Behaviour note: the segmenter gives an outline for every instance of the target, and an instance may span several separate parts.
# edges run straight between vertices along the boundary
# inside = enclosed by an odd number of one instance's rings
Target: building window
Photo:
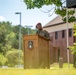
[[[72,35],[72,29],[69,29],[69,37],[73,36]]]
[[[56,30],[55,35],[55,39],[58,39],[58,32]]]
[[[66,37],[65,36],[65,30],[62,30],[62,38]]]

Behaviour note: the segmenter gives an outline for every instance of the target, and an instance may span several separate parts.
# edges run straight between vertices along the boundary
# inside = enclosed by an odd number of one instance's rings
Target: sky
[[[19,22],[20,16],[19,14],[15,14],[15,12],[21,12],[21,25],[25,27],[26,26],[33,26],[34,29],[35,27],[35,25],[39,22],[41,22],[43,26],[46,25],[46,24],[57,16],[54,12],[54,14],[51,14],[53,15],[49,17],[49,14],[50,14],[54,11],[49,12],[51,13],[47,13],[41,12],[43,11],[47,12],[47,10],[50,10],[52,6],[43,6],[43,7],[39,9],[37,8],[29,10],[31,9],[27,9],[27,7],[25,3],[24,4],[23,0],[0,0],[0,22],[3,21],[8,21],[12,23],[12,25],[19,25],[20,21]]]

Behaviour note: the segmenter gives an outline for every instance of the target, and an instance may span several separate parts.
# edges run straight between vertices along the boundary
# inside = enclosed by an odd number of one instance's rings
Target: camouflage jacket
[[[42,36],[48,39],[50,39],[49,33],[45,30],[39,30],[35,33]]]

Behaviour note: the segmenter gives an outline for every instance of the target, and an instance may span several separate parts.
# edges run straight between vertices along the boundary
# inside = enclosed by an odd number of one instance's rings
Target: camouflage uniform
[[[50,39],[49,33],[45,30],[39,30],[35,33],[42,36],[48,39]]]

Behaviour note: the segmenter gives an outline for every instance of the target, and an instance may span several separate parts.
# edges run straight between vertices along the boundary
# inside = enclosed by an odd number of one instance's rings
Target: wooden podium
[[[24,55],[24,69],[34,68],[38,69],[39,68],[49,68],[50,67],[49,56],[49,40],[41,36],[37,35],[24,35],[23,37],[23,41]]]

